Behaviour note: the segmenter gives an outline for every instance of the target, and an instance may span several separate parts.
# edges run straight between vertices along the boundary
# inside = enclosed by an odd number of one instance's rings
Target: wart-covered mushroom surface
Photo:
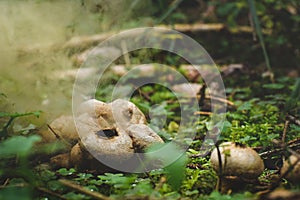
[[[91,99],[81,104],[75,114],[73,118],[70,116],[59,117],[50,124],[48,135],[54,134],[58,135],[62,139],[69,141],[72,147],[68,152],[56,156],[51,159],[53,165],[57,167],[76,167],[89,169],[93,169],[99,171],[103,171],[104,166],[98,161],[95,158],[102,160],[103,159],[119,163],[130,162],[133,157],[134,153],[143,152],[146,148],[155,143],[163,143],[163,140],[150,128],[146,125],[147,123],[145,116],[134,104],[126,100],[118,99],[110,103],[106,103],[93,99]],[[133,168],[139,166],[132,166]]]

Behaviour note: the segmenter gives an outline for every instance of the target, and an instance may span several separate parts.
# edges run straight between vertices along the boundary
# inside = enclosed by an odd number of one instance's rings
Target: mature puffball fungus
[[[146,124],[146,119],[143,113],[131,102],[124,100],[118,99],[108,104],[94,99],[91,99],[81,104],[77,110],[74,117],[70,116],[63,116],[58,118],[51,123],[51,127],[61,139],[67,140],[73,146],[68,153],[63,154],[64,161],[68,160],[68,162],[61,162],[59,161],[62,156],[56,156],[51,161],[56,166],[65,166],[69,165],[81,168],[88,168],[92,166],[93,169],[98,169],[101,165],[94,157],[121,163],[130,161],[135,153],[143,152],[144,149],[155,143],[163,143],[163,140],[150,128]],[[74,124],[74,120],[76,124],[76,128]],[[67,159],[67,154],[70,157]]]
[[[300,161],[298,161],[298,157],[294,155],[291,155],[288,159],[284,161],[281,171],[281,175],[285,174],[289,169],[292,166],[290,165],[294,165],[294,166],[291,171],[287,174],[286,174],[285,178],[289,181],[293,183],[299,183],[300,181]],[[297,162],[299,163],[296,163]]]
[[[230,189],[235,189],[231,183],[237,183],[238,187],[242,187],[241,182],[246,182],[252,180],[256,180],[260,176],[264,169],[264,165],[263,161],[258,154],[258,153],[251,148],[231,142],[225,142],[220,144],[219,148],[221,157],[222,168],[221,173],[219,178],[222,179],[221,191],[226,192]],[[214,170],[218,173],[220,173],[219,159],[218,152],[217,148],[215,148],[212,153],[210,158],[211,164]]]
[[[71,144],[73,145],[76,144],[77,140],[78,140],[78,136],[74,121],[73,117],[71,116],[69,116],[63,115],[58,118],[57,118],[49,124],[50,129],[47,135],[44,131],[43,136],[45,135],[46,138],[50,136],[52,136],[51,139],[46,140],[48,141],[53,141],[57,138],[53,137],[53,136],[57,135],[60,138],[66,140]]]

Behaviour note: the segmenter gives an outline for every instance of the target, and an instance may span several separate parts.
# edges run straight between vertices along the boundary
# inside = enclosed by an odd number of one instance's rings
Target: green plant
[[[255,4],[254,0],[248,0],[249,5],[252,19],[254,24],[255,30],[259,38],[260,44],[262,48],[264,57],[265,59],[266,65],[268,69],[271,74],[271,80],[274,81],[274,76],[271,67],[268,54],[266,49],[264,40],[263,36],[262,31],[259,20],[257,16]]]
[[[19,113],[14,113],[0,112],[0,118],[9,118],[8,120],[3,126],[0,132],[0,138],[3,139],[7,138],[9,133],[8,129],[15,119],[21,117],[33,115],[34,116],[39,117],[41,113],[41,111],[34,111],[36,112]]]

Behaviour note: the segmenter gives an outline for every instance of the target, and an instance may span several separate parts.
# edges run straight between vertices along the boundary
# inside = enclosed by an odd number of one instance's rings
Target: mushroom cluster
[[[219,145],[219,154],[217,147],[213,150],[210,158],[211,164],[214,170],[218,173],[221,184],[220,186],[223,193],[226,193],[231,190],[233,191],[239,189],[247,183],[255,182],[259,176],[260,176],[264,169],[264,165],[263,161],[258,154],[258,153],[251,148],[244,145],[237,144],[232,142],[225,142]]]
[[[155,143],[163,143],[163,141],[152,129],[147,126],[147,122],[143,113],[132,103],[126,100],[118,99],[110,103],[106,103],[93,99],[91,99],[81,104],[78,109],[74,118],[70,116],[62,116],[53,121],[49,126],[51,130],[48,131],[48,141],[49,139],[50,131],[63,140],[67,140],[70,145],[70,150],[66,153],[55,156],[51,160],[52,165],[59,167],[68,167],[72,166],[80,168],[100,170],[108,170],[108,168],[104,166],[94,158],[111,160],[120,163],[129,162],[135,153],[139,152],[143,152],[146,148]]]

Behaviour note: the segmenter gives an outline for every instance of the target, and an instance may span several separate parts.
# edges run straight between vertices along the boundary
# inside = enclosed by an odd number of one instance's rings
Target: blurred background
[[[255,9],[258,19],[258,31],[249,2],[242,0],[231,1],[223,0],[163,0],[117,0],[113,1],[105,0],[76,0],[72,1],[62,0],[1,0],[0,5],[0,24],[1,28],[0,43],[0,77],[1,109],[21,112],[30,111],[35,109],[49,111],[57,114],[69,111],[72,92],[73,78],[59,78],[62,70],[76,69],[81,65],[73,57],[101,41],[90,42],[83,42],[85,37],[89,41],[93,35],[103,34],[107,37],[121,30],[137,27],[152,26],[163,26],[176,29],[190,36],[201,44],[208,52],[216,63],[221,66],[236,63],[246,66],[251,70],[260,74],[268,69],[267,58],[274,72],[294,77],[299,76],[299,46],[300,4],[298,0],[264,0],[255,2]],[[265,55],[262,50],[262,45],[258,32],[262,32],[266,53]],[[76,36],[79,42],[75,44]]]

